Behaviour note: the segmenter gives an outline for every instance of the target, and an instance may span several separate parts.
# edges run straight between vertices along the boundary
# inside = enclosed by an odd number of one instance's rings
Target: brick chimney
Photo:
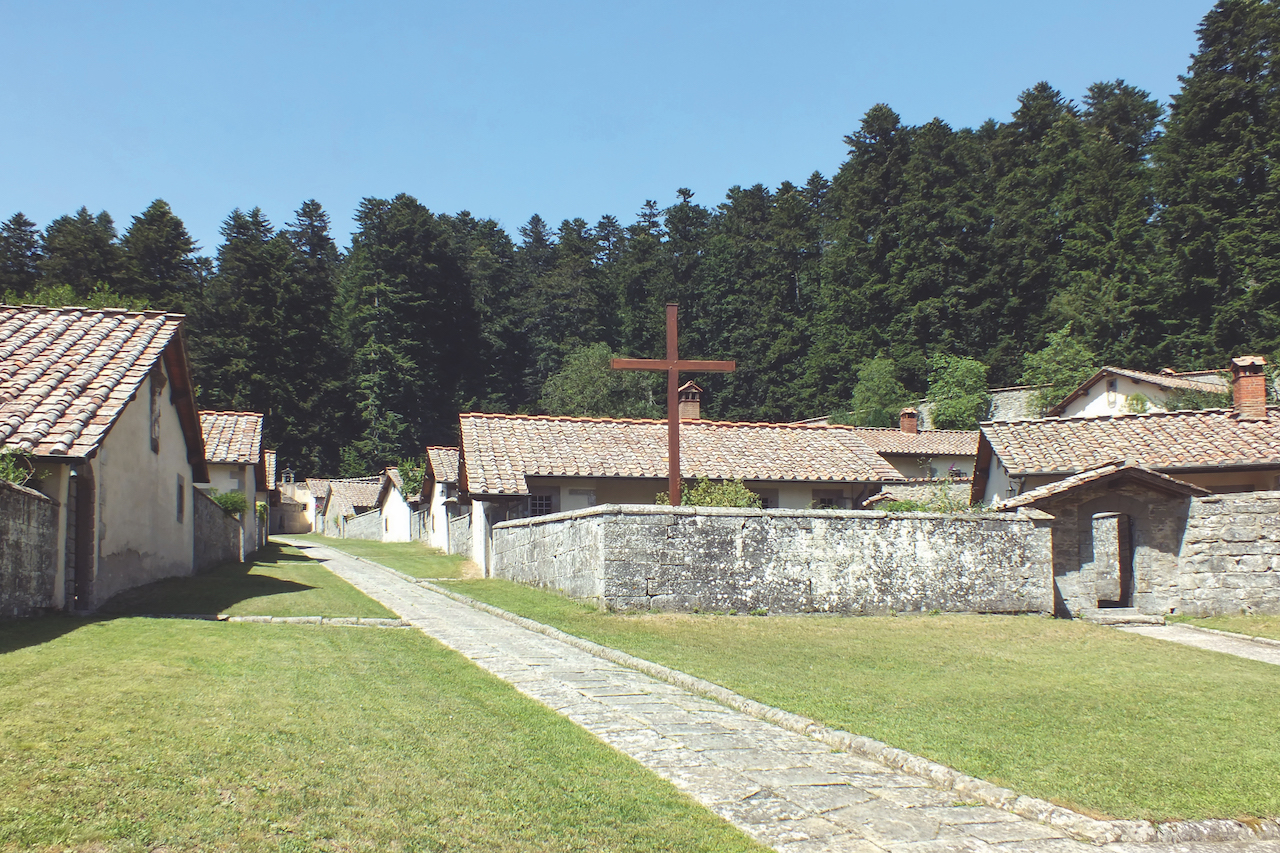
[[[917,409],[909,407],[901,410],[900,415],[900,430],[906,433],[918,434],[918,420],[919,414]]]
[[[678,389],[679,411],[679,420],[700,420],[700,400],[702,389],[690,380]]]
[[[1234,357],[1231,362],[1233,399],[1236,418],[1240,420],[1263,420],[1267,418],[1266,403],[1266,378],[1264,372],[1265,358],[1257,355]]]

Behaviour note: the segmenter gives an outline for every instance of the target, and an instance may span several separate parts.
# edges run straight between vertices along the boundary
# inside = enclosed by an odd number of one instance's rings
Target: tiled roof
[[[180,345],[182,315],[102,309],[0,306],[0,446],[17,448],[41,456],[84,457],[94,452],[171,342]],[[198,442],[198,437],[188,437],[189,444]]]
[[[397,467],[387,467],[384,473],[386,478],[390,480],[393,485],[399,490],[403,492],[403,482],[401,476]]]
[[[383,478],[381,475],[372,477],[328,480],[329,496],[324,515],[330,517],[337,515],[346,515],[359,511],[363,511],[376,506]]]
[[[1055,482],[1044,485],[1008,499],[993,501],[992,510],[1006,510],[1032,505],[1040,501],[1063,494],[1086,484],[1124,477],[1141,481],[1165,491],[1193,495],[1209,495],[1208,490],[1168,476],[1139,465],[1117,461],[1098,466]]]
[[[475,414],[461,415],[462,456],[465,461],[468,490],[474,494],[528,494],[527,476],[665,478],[668,474],[666,421]],[[680,425],[682,476],[774,481],[901,482],[903,478],[848,427],[686,421]]]
[[[304,481],[307,488],[311,495],[317,499],[321,499],[327,491],[329,486],[330,480],[321,478],[305,478]]]
[[[863,428],[851,428],[877,453],[895,455],[928,456],[976,456],[979,436],[979,431],[943,430],[922,430],[916,433],[910,433],[894,428]]]
[[[432,446],[426,448],[426,454],[432,475],[437,482],[446,483],[457,483],[459,478],[459,450],[455,447]]]
[[[273,450],[265,450],[266,478],[268,488],[272,489],[276,488],[277,483],[276,478],[276,472],[277,452]]]
[[[259,464],[262,452],[262,414],[252,412],[228,412],[200,411],[200,419],[204,438],[206,458],[212,464]]]
[[[1124,368],[1107,366],[1098,370],[1095,374],[1072,391],[1060,402],[1047,411],[1047,415],[1060,415],[1071,402],[1080,397],[1090,388],[1105,377],[1112,376],[1124,377],[1139,383],[1146,383],[1168,390],[1178,390],[1220,393],[1228,389],[1219,378],[1207,379],[1199,372],[1187,377],[1176,374],[1152,373]]]
[[[982,424],[981,432],[1011,476],[1079,472],[1120,459],[1153,469],[1166,470],[1280,465],[1280,409],[1269,408],[1267,420],[1250,421],[1238,420],[1231,409],[1167,412],[1099,417],[1052,418]]]

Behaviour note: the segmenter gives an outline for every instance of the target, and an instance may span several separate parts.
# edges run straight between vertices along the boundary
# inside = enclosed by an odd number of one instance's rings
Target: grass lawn
[[[394,614],[294,548],[273,543],[260,550],[253,561],[244,563],[227,563],[197,576],[162,580],[126,591],[112,598],[100,610],[107,614],[207,614],[226,613],[231,615],[316,616],[394,618]]]
[[[710,680],[742,694],[927,757],[989,781],[1099,816],[1153,819],[1280,816],[1280,667],[1189,648],[1078,622],[1026,616],[770,617],[605,613],[545,592],[494,580],[447,582],[448,587],[568,632]]]
[[[1280,616],[1220,616],[1199,618],[1187,616],[1168,616],[1167,621],[1184,623],[1189,625],[1242,634],[1249,636],[1262,637],[1280,640]]]
[[[290,538],[335,549],[376,562],[411,576],[421,578],[461,578],[466,558],[462,555],[446,555],[418,541],[403,543],[386,543],[352,539],[331,538],[316,534],[290,535]]]
[[[763,851],[753,842],[636,764],[414,630],[129,619],[91,621],[51,618],[0,623],[0,850],[446,851]]]

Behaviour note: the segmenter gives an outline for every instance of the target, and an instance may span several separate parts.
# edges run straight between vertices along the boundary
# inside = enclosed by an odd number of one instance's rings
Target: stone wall
[[[1100,601],[1117,599],[1120,593],[1119,577],[1126,562],[1132,566],[1132,607],[1151,615],[1178,613],[1200,616],[1246,613],[1280,614],[1280,492],[1258,492],[1190,497],[1172,495],[1135,482],[1103,483],[1085,485],[1035,505],[1053,517],[1052,524],[1056,613],[1061,616],[1080,616],[1098,608]]]
[[[573,597],[594,599],[616,609],[724,610],[786,612],[883,613],[928,610],[952,612],[1051,612],[1053,604],[1049,524],[1036,513],[951,515],[824,510],[767,510],[607,505],[579,511],[499,523],[493,530],[493,576],[558,589]]]
[[[1175,580],[1181,612],[1197,616],[1241,613],[1280,614],[1280,491],[1214,495],[1191,499]]]
[[[451,554],[462,554],[470,556],[472,551],[471,530],[471,513],[475,511],[476,505],[465,507],[456,506],[448,511],[448,545],[447,552]]]
[[[34,615],[56,606],[55,595],[58,503],[35,490],[0,480],[0,618]]]
[[[192,489],[192,509],[195,525],[195,535],[193,571],[200,572],[226,562],[239,562],[244,559],[243,546],[243,528],[238,517],[222,508],[201,489]]]
[[[345,538],[378,541],[382,541],[384,536],[384,526],[382,513],[375,509],[369,512],[354,516],[340,523],[341,538]]]

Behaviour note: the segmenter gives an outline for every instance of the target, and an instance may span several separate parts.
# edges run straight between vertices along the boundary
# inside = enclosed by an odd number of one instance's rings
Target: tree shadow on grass
[[[152,615],[215,615],[247,599],[311,590],[313,586],[264,574],[250,574],[255,568],[260,572],[276,565],[286,568],[292,563],[312,563],[316,562],[300,554],[286,552],[279,545],[269,544],[257,552],[252,561],[224,563],[194,576],[169,578],[126,590],[112,597],[98,609],[97,613],[114,616],[147,614]]]
[[[28,647],[39,645],[55,640],[80,628],[99,620],[58,613],[51,615],[0,621],[0,656]]]

